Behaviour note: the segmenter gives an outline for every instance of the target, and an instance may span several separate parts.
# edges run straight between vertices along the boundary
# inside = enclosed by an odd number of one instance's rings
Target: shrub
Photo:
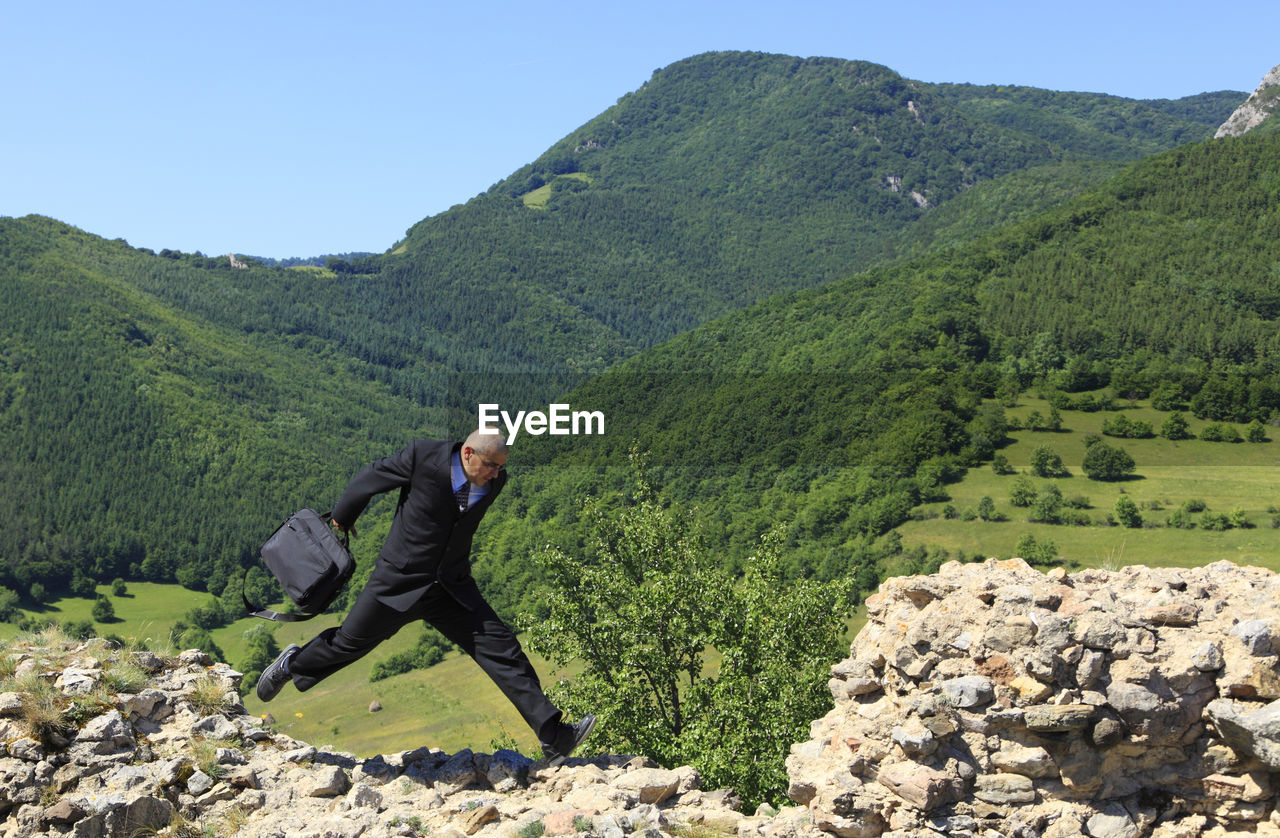
[[[1123,526],[1131,528],[1138,528],[1142,526],[1143,520],[1137,506],[1130,496],[1122,493],[1117,499],[1114,510],[1117,521]]]
[[[983,521],[993,521],[996,517],[996,513],[994,503],[990,496],[983,496],[978,503],[977,514]]]
[[[1203,428],[1200,434],[1200,439],[1204,441],[1238,443],[1243,441],[1239,431],[1232,425],[1221,423],[1210,423]]]
[[[1152,427],[1148,422],[1137,420],[1131,420],[1123,414],[1118,414],[1103,423],[1102,430],[1103,434],[1123,438],[1147,438],[1153,436]]]
[[[1173,412],[1162,423],[1160,433],[1162,437],[1174,441],[1193,438],[1189,430],[1189,424],[1182,412]]]
[[[1214,513],[1210,512],[1204,514],[1201,518],[1200,525],[1203,529],[1211,531],[1224,531],[1231,528],[1231,523],[1226,513]]]
[[[1042,446],[1035,449],[1032,456],[1031,463],[1032,472],[1037,476],[1047,478],[1064,477],[1069,476],[1070,473],[1063,462],[1061,456],[1047,446]]]
[[[1112,446],[1106,443],[1099,442],[1089,447],[1086,452],[1082,467],[1086,475],[1092,480],[1119,480],[1133,473],[1135,466],[1133,458],[1122,448]]]
[[[1009,500],[1012,506],[1021,508],[1030,507],[1034,502],[1036,495],[1036,490],[1031,480],[1023,474],[1015,480],[1010,490]]]
[[[1037,540],[1033,535],[1028,533],[1021,536],[1015,547],[1015,554],[1033,565],[1045,565],[1055,563],[1058,557],[1056,544],[1050,539]]]
[[[1037,496],[1033,504],[1029,518],[1032,522],[1049,523],[1060,523],[1060,512],[1062,505],[1062,496],[1060,491],[1054,484],[1048,484]]]
[[[113,606],[110,600],[104,596],[98,596],[93,605],[91,611],[91,615],[94,621],[102,623],[112,622],[116,620]]]

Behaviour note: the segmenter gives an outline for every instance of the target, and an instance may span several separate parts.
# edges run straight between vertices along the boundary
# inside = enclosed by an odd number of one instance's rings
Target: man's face
[[[469,446],[464,446],[461,453],[462,466],[465,474],[469,481],[478,486],[483,486],[498,475],[499,471],[507,461],[508,457],[507,453],[495,453],[483,454]]]

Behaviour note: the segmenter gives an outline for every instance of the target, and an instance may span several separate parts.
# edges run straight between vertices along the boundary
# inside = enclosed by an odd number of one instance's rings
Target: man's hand
[[[354,526],[348,527],[341,524],[335,519],[330,518],[333,528],[344,534],[348,534],[354,538],[357,534]]]

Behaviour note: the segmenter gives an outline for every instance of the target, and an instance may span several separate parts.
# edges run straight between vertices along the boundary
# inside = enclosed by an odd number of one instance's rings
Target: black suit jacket
[[[445,441],[415,440],[398,454],[372,462],[352,479],[331,514],[338,523],[351,527],[374,495],[394,489],[404,489],[403,502],[396,514],[374,570],[366,586],[381,603],[405,612],[437,583],[468,609],[484,603],[470,573],[470,554],[473,535],[481,519],[507,481],[505,470],[487,484],[488,493],[464,513],[458,511],[451,480],[451,460],[462,444]]]

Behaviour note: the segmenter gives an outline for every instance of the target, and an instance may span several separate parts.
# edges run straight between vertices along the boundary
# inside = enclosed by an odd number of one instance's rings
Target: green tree
[[[1035,500],[1036,490],[1032,481],[1025,475],[1020,475],[1013,483],[1010,489],[1010,505],[1021,508],[1030,507]]]
[[[1200,439],[1204,441],[1238,443],[1243,440],[1235,425],[1214,422],[1207,425],[1201,430]]]
[[[19,614],[18,608],[19,596],[16,592],[6,587],[0,586],[0,621],[9,622],[13,622]]]
[[[1036,539],[1034,535],[1027,533],[1020,537],[1014,549],[1014,555],[1022,558],[1032,565],[1046,565],[1053,564],[1058,559],[1058,551],[1056,545],[1052,540],[1047,538],[1040,540]]]
[[[1063,462],[1061,456],[1048,446],[1040,446],[1033,452],[1031,460],[1031,470],[1036,476],[1048,478],[1063,477],[1069,476],[1070,472]]]
[[[116,619],[113,606],[110,600],[105,596],[99,595],[92,606],[91,615],[94,621],[101,623],[111,622]]]
[[[1142,526],[1143,520],[1137,505],[1129,495],[1121,494],[1117,499],[1114,507],[1114,511],[1117,521],[1123,526],[1131,528],[1138,528]]]
[[[241,683],[240,690],[242,695],[255,685],[262,672],[280,653],[280,648],[270,627],[264,623],[258,623],[245,632],[245,649],[243,659],[238,662],[238,668],[246,674]]]
[[[1060,490],[1055,484],[1047,484],[1037,495],[1031,509],[1029,520],[1044,523],[1059,523],[1061,519],[1061,511],[1063,503],[1063,498]]]
[[[85,598],[94,598],[96,585],[92,579],[82,574],[77,571],[73,576],[70,585],[70,592],[73,596]]]
[[[1094,480],[1121,480],[1134,472],[1136,465],[1131,455],[1122,448],[1099,442],[1089,447],[1086,451],[1082,467],[1085,475]]]
[[[111,590],[113,595],[117,597],[123,597],[127,595],[127,586],[125,580],[117,576],[111,583]]]
[[[787,783],[784,765],[787,748],[830,703],[825,687],[830,664],[838,658],[852,590],[849,581],[784,580],[782,569],[782,531],[773,529],[746,562],[741,578],[731,578],[704,546],[688,510],[664,505],[648,481],[642,460],[633,452],[634,488],[620,509],[611,512],[598,500],[587,505],[593,533],[591,555],[575,555],[550,547],[538,557],[552,580],[548,616],[532,628],[530,647],[560,665],[580,660],[583,671],[570,682],[551,688],[558,703],[570,713],[591,711],[600,715],[601,746],[644,754],[666,765],[693,764],[713,786],[730,785],[749,801],[782,800]],[[719,653],[719,667],[706,667],[706,649]]]
[[[1176,411],[1168,415],[1161,426],[1160,435],[1165,438],[1173,441],[1192,438],[1189,428],[1189,424],[1183,413]]]
[[[1265,427],[1261,421],[1255,419],[1249,423],[1247,427],[1246,436],[1247,440],[1252,443],[1262,443],[1267,441],[1266,431]]]
[[[977,507],[977,514],[983,521],[991,521],[995,519],[997,514],[995,508],[994,502],[990,496],[983,496],[980,500]]]

